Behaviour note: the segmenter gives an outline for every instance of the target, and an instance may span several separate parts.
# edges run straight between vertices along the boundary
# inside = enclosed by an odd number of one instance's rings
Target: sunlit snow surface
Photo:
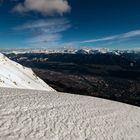
[[[35,75],[31,69],[24,67],[21,65],[13,61],[12,61],[6,57],[2,54],[0,52],[0,87],[18,88],[33,89],[42,90],[55,91],[50,87],[42,80]]]
[[[131,140],[139,140],[140,136],[140,108],[133,106],[97,98],[84,96],[74,95],[63,93],[45,91],[14,89],[10,89],[0,88],[0,140],[95,140]]]

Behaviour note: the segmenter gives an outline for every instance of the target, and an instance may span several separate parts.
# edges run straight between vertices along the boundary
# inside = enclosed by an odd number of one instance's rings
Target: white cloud
[[[37,45],[38,43],[38,46],[43,45],[48,46],[50,44],[56,44],[60,42],[58,41],[62,41],[61,40],[63,36],[62,37],[62,32],[66,31],[67,30],[71,27],[70,21],[64,18],[60,18],[62,19],[53,19],[45,20],[41,20],[30,22],[27,23],[20,26],[14,28],[14,30],[22,33],[26,32],[26,34],[31,35],[31,36],[27,38],[26,42],[31,44],[35,44]]]
[[[92,43],[96,42],[107,41],[116,39],[116,36],[107,36],[109,37],[97,38],[99,39],[86,40],[79,43]]]
[[[43,20],[39,20],[31,22],[29,22],[20,26],[19,26],[13,29],[18,30],[32,30],[40,32],[51,33],[56,33],[64,31],[70,28],[71,26],[70,21],[64,18],[60,18],[62,19],[55,19]]]
[[[129,38],[133,37],[140,36],[140,30],[135,30],[133,31],[132,31],[125,33],[121,35],[121,38]]]
[[[55,14],[63,15],[65,13],[70,11],[71,9],[71,7],[69,5],[67,0],[25,0],[24,3],[20,3],[14,7],[13,11],[16,11],[22,13],[32,11],[41,13],[43,15],[49,15],[51,16]]]
[[[101,38],[94,39],[82,41],[78,43],[92,43],[106,41],[120,40],[134,38],[135,37],[139,37],[140,35],[140,30],[134,30],[132,31],[120,34],[109,36]]]

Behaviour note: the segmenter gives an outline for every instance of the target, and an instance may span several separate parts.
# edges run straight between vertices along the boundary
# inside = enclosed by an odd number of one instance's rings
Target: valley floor
[[[78,95],[74,95],[56,92],[37,91],[33,90],[10,89],[0,88],[0,140],[25,140],[23,139],[37,140],[41,139],[42,140],[95,140],[121,140],[123,139],[128,140],[130,139],[139,140],[140,136],[140,108],[138,107],[112,101],[91,97],[82,96]]]

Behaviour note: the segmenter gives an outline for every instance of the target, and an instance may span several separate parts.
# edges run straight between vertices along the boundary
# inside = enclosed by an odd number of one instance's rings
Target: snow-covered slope
[[[10,60],[6,57],[0,53],[0,87],[10,87],[8,88],[0,88],[0,140],[123,140],[131,140],[129,139],[139,140],[140,136],[140,108],[137,107],[111,101],[90,97],[77,95],[73,95],[66,93],[59,93],[54,90],[43,82],[42,80],[35,76],[31,69],[22,66]],[[34,90],[27,90],[29,89],[36,89]]]
[[[72,95],[65,93],[52,92],[44,91],[26,90],[18,89],[8,89],[0,88],[0,140],[140,140],[140,108],[124,104],[92,97],[82,96],[76,95]]]
[[[50,87],[42,80],[35,75],[31,69],[24,67],[21,65],[13,61],[12,61],[6,57],[2,54],[0,52],[0,87],[16,88],[31,89],[43,90],[54,91],[51,87]]]

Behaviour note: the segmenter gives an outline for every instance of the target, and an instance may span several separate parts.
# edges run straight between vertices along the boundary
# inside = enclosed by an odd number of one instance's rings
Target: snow
[[[139,140],[140,136],[140,108],[138,107],[112,101],[91,97],[77,95],[73,95],[66,93],[62,93],[47,91],[28,90],[16,89],[0,88],[0,139],[3,140],[123,140],[121,139],[128,140]]]
[[[13,61],[12,61],[6,57],[2,54],[0,52],[0,87],[16,88],[29,89],[43,90],[54,91],[54,89],[53,89],[49,86],[42,80],[35,75],[31,69],[24,67],[21,65]]]
[[[100,48],[91,47],[79,48],[78,49],[71,47],[63,47],[61,48],[24,48],[24,49],[22,48],[18,49],[20,48],[14,49],[0,49],[0,52],[7,54],[11,53],[18,54],[33,53],[38,53],[51,54],[55,53],[70,54],[75,54],[79,53],[84,54],[109,54],[120,55],[124,53],[140,53],[140,49],[136,48],[131,49],[127,49],[123,50],[121,49],[115,50],[117,49]]]
[[[76,95],[65,93],[60,93],[51,88],[35,75],[32,70],[14,62],[10,60],[2,54],[0,54],[0,88],[0,108],[0,140],[96,140],[123,140],[121,139],[131,140],[129,139],[139,140],[140,136],[140,108],[138,107],[112,101],[91,97]]]

